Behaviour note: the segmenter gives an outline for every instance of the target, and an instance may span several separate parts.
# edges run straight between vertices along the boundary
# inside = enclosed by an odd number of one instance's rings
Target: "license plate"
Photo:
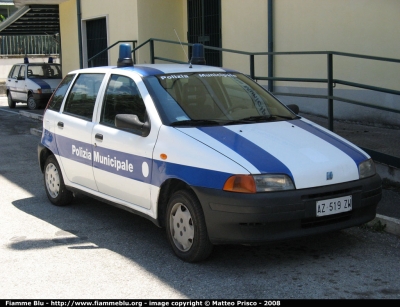
[[[347,196],[329,199],[318,201],[316,203],[316,215],[319,216],[323,216],[335,214],[350,211],[352,210],[352,196],[350,195],[351,196]]]

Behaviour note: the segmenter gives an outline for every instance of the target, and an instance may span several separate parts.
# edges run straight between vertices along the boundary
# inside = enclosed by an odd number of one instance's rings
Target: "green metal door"
[[[92,58],[95,55],[107,48],[107,37],[106,18],[98,18],[100,19],[90,20],[86,21],[87,50],[88,59]],[[92,67],[105,66],[109,65],[108,62],[108,52],[103,52],[88,63],[88,67]]]
[[[188,8],[188,43],[200,43],[206,46],[221,47],[221,0],[187,0]],[[222,56],[220,51],[205,49],[206,65],[218,66],[222,66]],[[191,48],[189,48],[189,57],[191,57]]]

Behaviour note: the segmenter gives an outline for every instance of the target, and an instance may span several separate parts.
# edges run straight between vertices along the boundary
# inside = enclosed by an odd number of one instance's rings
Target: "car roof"
[[[230,69],[212,66],[202,65],[193,65],[189,64],[139,64],[131,66],[126,67],[108,66],[89,68],[82,69],[71,71],[70,74],[79,73],[98,73],[102,72],[103,73],[109,71],[109,70],[129,72],[134,72],[144,77],[149,76],[164,74],[190,73],[197,72],[225,73],[236,73],[237,71]]]

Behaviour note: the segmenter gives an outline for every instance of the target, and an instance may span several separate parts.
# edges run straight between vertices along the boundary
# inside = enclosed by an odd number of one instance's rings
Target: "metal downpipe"
[[[273,0],[268,0],[268,52],[272,52],[274,51],[273,42]],[[268,77],[271,77],[270,78],[274,76],[274,59],[272,54],[268,54]],[[268,89],[271,93],[272,92],[274,91],[274,87],[273,80],[268,80]]]
[[[80,69],[84,68],[83,67],[82,48],[82,38],[81,19],[81,15],[82,17],[81,8],[81,0],[76,0],[77,9],[77,13],[78,31],[78,37],[79,55],[79,61]]]

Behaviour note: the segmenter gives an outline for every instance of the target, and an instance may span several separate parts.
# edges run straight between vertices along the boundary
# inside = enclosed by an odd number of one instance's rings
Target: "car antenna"
[[[190,64],[190,68],[192,68],[192,67],[187,54],[178,35],[176,29],[174,28],[175,33],[183,50],[185,54],[189,64]]]

